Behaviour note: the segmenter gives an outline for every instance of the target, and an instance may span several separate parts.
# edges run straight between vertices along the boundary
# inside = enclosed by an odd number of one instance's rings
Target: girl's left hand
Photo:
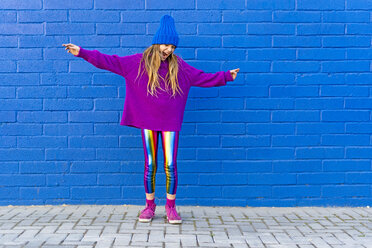
[[[236,68],[238,69],[230,70],[231,75],[233,79],[234,81],[236,77],[238,72],[239,72],[240,68]]]

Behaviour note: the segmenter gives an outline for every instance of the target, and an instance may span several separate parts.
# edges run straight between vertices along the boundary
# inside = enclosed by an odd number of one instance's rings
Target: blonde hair
[[[155,95],[157,98],[157,93],[156,89],[159,88],[164,91],[160,86],[159,79],[160,77],[165,83],[166,91],[168,92],[170,85],[173,93],[172,96],[173,98],[177,93],[181,94],[180,91],[183,93],[181,88],[179,87],[178,80],[178,56],[173,53],[170,54],[167,59],[169,62],[169,67],[165,79],[157,73],[161,63],[160,50],[160,44],[153,44],[144,51],[142,58],[140,62],[138,72],[137,79],[142,70],[141,76],[143,75],[144,71],[141,66],[143,62],[149,79],[147,86],[147,93],[149,93],[153,96]]]

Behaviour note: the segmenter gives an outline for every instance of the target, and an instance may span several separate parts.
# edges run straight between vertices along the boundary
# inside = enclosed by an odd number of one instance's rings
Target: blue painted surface
[[[81,59],[66,53],[61,43],[73,43],[89,49],[123,56],[143,51],[150,44],[162,15],[170,13],[175,19],[181,42],[175,52],[192,65],[207,72],[241,68],[238,78],[224,87],[212,88],[191,88],[179,141],[177,205],[259,206],[366,206],[372,203],[371,85],[372,81],[371,66],[371,0],[344,0],[322,1],[298,0],[212,0],[175,1],[135,0],[87,0],[77,3],[73,1],[41,0],[25,1],[1,0],[0,7],[0,205],[64,204],[144,204],[143,170],[144,162],[142,143],[139,129],[119,125],[125,97],[125,81],[120,76],[98,69]],[[165,178],[161,144],[159,150],[159,168],[156,181],[157,203],[165,204]]]

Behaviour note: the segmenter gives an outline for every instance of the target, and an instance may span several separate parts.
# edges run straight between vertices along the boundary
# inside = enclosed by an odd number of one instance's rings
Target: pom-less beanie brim
[[[164,15],[161,19],[160,23],[160,27],[158,29],[154,37],[153,38],[152,44],[172,44],[178,47],[179,37],[175,27],[174,20],[171,16],[167,15]]]
[[[179,40],[178,36],[168,35],[159,35],[155,37],[154,37],[152,45],[153,44],[172,44],[176,46],[178,45]]]

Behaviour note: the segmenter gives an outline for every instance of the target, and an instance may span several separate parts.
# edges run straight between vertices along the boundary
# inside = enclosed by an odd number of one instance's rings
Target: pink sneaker
[[[182,223],[182,219],[181,218],[178,214],[176,210],[176,209],[175,205],[174,207],[170,207],[167,205],[165,205],[165,207],[167,215],[167,219],[170,224],[178,224]]]
[[[153,218],[155,214],[156,204],[152,204],[151,206],[147,204],[146,203],[146,208],[142,210],[139,217],[139,221],[142,222],[150,222]]]

